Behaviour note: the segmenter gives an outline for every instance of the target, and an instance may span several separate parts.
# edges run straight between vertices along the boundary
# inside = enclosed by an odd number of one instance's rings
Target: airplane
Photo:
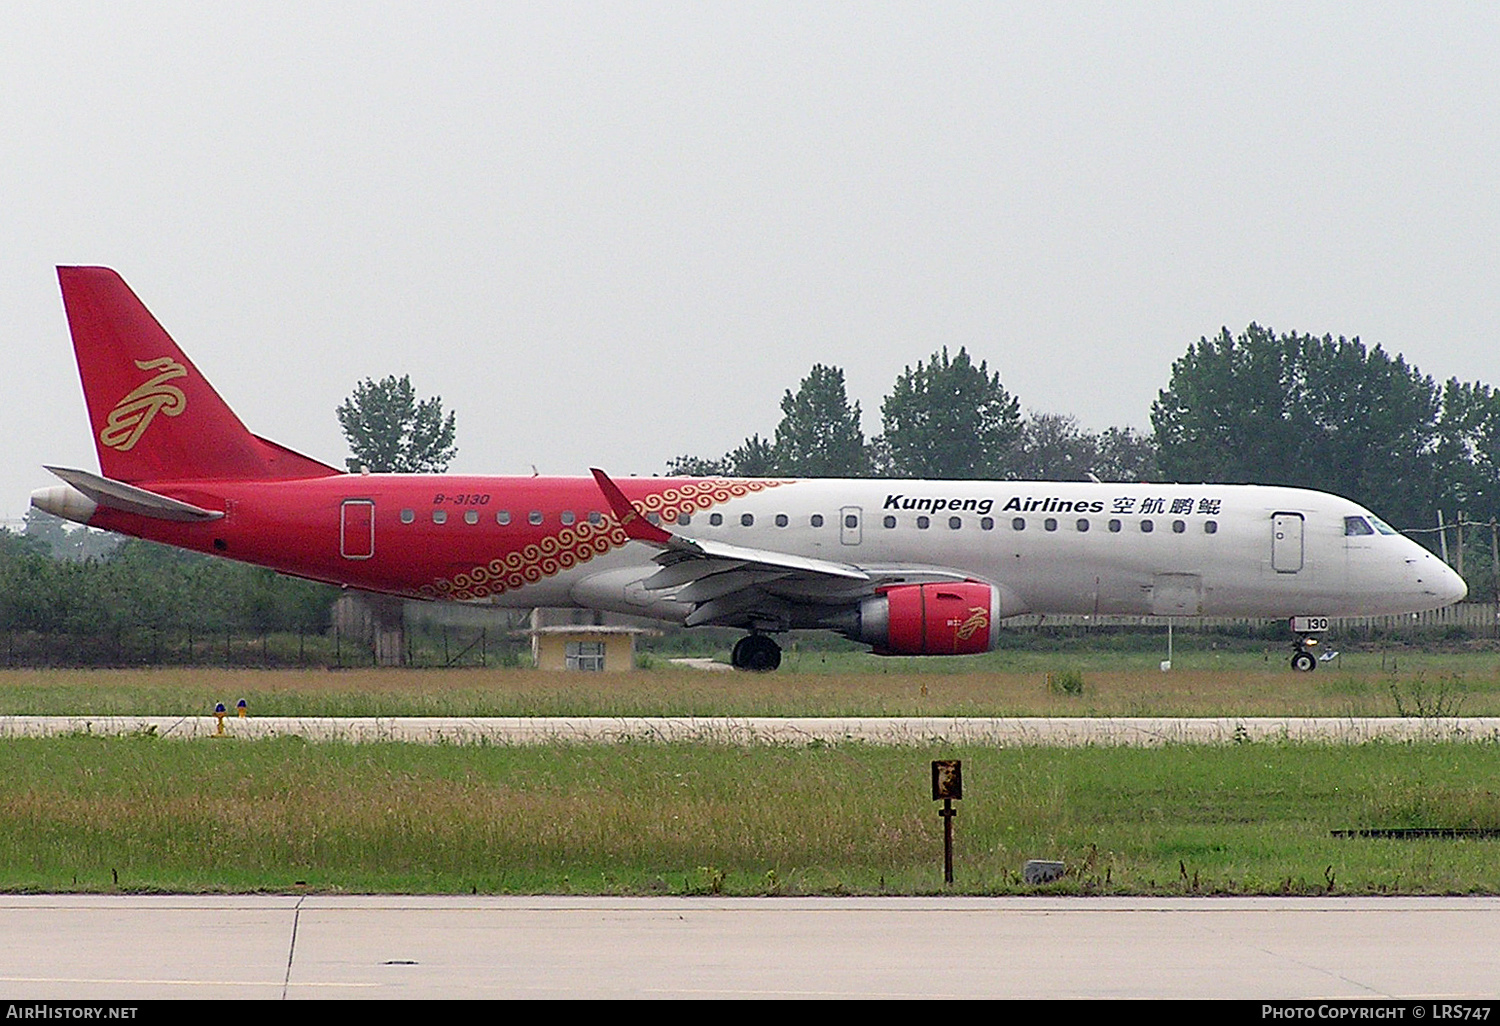
[[[1291,617],[1294,669],[1314,669],[1317,637],[1331,617],[1405,614],[1442,607],[1466,596],[1465,582],[1442,561],[1351,500],[1306,489],[1239,484],[612,477],[595,468],[588,477],[512,477],[344,472],[251,433],[116,272],[104,267],[63,266],[58,273],[101,471],[48,467],[63,483],[33,492],[33,506],[79,523],[350,588],[409,598],[515,607],[578,607],[629,614],[684,626],[714,625],[743,629],[730,660],[738,670],[773,671],[782,659],[775,636],[791,629],[827,628],[885,655],[964,655],[993,650],[1006,619],[1023,614]]]

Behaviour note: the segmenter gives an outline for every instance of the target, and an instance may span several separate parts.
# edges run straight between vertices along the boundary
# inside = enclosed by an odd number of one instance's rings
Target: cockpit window
[[[1369,519],[1377,531],[1383,535],[1396,535],[1400,533],[1379,518],[1372,515]]]
[[[1359,516],[1345,516],[1344,523],[1346,536],[1360,536],[1373,534],[1374,530],[1364,518]]]

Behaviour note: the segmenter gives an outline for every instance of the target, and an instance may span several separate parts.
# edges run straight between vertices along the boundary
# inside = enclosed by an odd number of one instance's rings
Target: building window
[[[605,644],[601,642],[570,642],[566,643],[565,657],[567,670],[603,672],[605,659]]]

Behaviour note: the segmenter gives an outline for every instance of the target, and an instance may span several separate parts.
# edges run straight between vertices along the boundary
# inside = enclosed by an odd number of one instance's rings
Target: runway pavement
[[[858,742],[878,744],[956,743],[1059,746],[1094,745],[1145,745],[1277,740],[1353,743],[1376,740],[1500,741],[1500,718],[1357,718],[1235,717],[1215,718],[1110,717],[1097,718],[819,717],[504,717],[482,718],[432,717],[230,717],[223,722],[224,735],[235,738],[297,736],[318,741],[524,744],[689,741],[743,744],[789,744]],[[0,716],[0,737],[36,736],[84,733],[107,735],[149,733],[168,738],[204,738],[221,729],[213,716]]]
[[[1500,898],[1193,899],[945,898],[834,899],[337,897],[325,896],[166,897],[0,895],[0,999],[118,1001],[176,998],[825,998],[1153,998],[1483,1000],[1500,996]]]

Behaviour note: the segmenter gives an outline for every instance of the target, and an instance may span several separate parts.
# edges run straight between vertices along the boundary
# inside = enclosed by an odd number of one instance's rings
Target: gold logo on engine
[[[989,624],[989,618],[988,611],[982,607],[970,607],[968,616],[958,627],[956,633],[957,638],[961,640],[968,640],[981,629],[986,629]]]
[[[132,450],[158,413],[174,416],[181,414],[188,403],[181,389],[165,382],[188,375],[184,366],[165,356],[154,360],[134,362],[142,371],[159,371],[156,375],[132,391],[119,401],[109,414],[105,426],[98,432],[102,445],[122,452]]]

